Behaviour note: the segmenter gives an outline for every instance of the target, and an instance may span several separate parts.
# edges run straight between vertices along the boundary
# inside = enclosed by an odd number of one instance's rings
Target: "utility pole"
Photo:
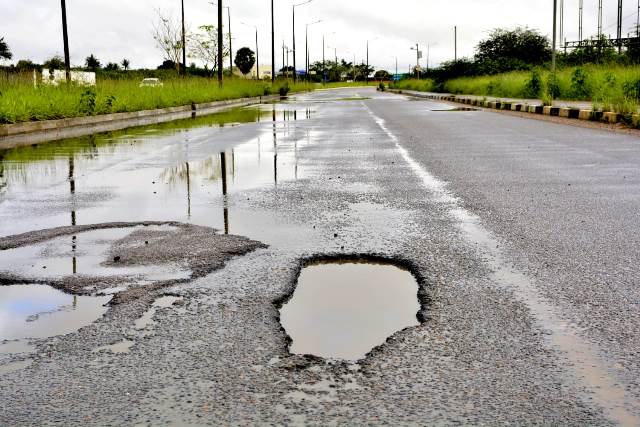
[[[365,71],[366,75],[365,82],[369,83],[368,82],[368,78],[369,58],[369,40],[367,40],[366,47],[366,67]]]
[[[259,57],[259,53],[258,34],[258,29],[256,25],[256,66],[257,80],[260,80],[260,72]]]
[[[223,0],[218,0],[218,33],[217,37],[218,47],[218,65],[217,63],[218,71],[218,81],[220,86],[224,85],[223,84]]]
[[[563,43],[564,37],[564,0],[560,0],[560,6],[559,4],[560,9],[559,16],[559,35],[560,45],[564,44]]]
[[[597,34],[598,36],[598,40],[600,40],[602,33],[603,17],[602,13],[603,7],[603,0],[599,0],[598,7],[598,30]]]
[[[226,7],[228,12],[228,35],[230,51],[229,50],[230,72],[231,77],[233,74],[233,56],[232,43],[231,22],[230,11],[230,7]]]
[[[323,20],[319,20],[311,23],[307,23],[305,29],[305,64],[306,76],[308,81],[310,80],[309,76],[310,68],[309,53],[310,53],[309,49],[308,36],[308,30],[309,26],[317,24],[323,22]]]
[[[583,9],[584,11],[583,4],[584,0],[579,0],[579,41],[581,44],[583,37]]]
[[[552,54],[552,73],[555,73],[556,69],[556,59],[557,37],[557,0],[553,0],[553,31]]]
[[[181,0],[182,22],[182,50],[183,68],[183,74],[186,75],[186,36],[185,21],[185,17],[184,0]]]
[[[415,47],[416,53],[416,59],[417,57],[416,66],[416,70],[417,78],[420,79],[420,68],[419,64],[420,56],[419,44],[417,42]],[[411,46],[411,50],[414,50],[413,46],[412,48]]]
[[[454,26],[454,61],[457,62],[457,26]]]
[[[276,68],[275,63],[275,31],[274,8],[274,0],[271,0],[271,27],[272,31],[271,44],[272,50],[271,48],[272,56],[272,85],[275,81],[275,72]]]
[[[636,34],[636,38],[640,38],[640,0],[638,0],[637,17]],[[637,41],[636,42],[637,44]]]
[[[64,55],[65,55],[65,68],[66,78],[67,84],[71,82],[70,57],[69,51],[68,32],[67,24],[66,5],[66,0],[61,0],[62,17],[63,31]]]
[[[618,0],[618,9],[617,28],[618,50],[618,54],[621,54],[622,44],[622,25],[623,15],[622,17],[623,9],[623,5],[622,0]]]

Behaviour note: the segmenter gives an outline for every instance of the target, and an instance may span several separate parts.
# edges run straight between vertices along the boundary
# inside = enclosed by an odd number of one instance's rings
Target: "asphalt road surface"
[[[222,269],[164,288],[149,288],[149,298],[113,305],[101,319],[69,335],[31,341],[32,353],[0,354],[0,425],[69,425],[172,424],[431,425],[640,425],[640,140],[635,136],[480,111],[444,111],[454,106],[356,88],[301,94],[281,104],[261,106],[259,118],[237,126],[183,125],[184,129],[145,130],[5,153],[0,194],[0,236],[64,226],[122,221],[174,221],[213,228],[269,245],[230,259]],[[302,259],[341,254],[387,257],[413,266],[426,296],[424,324],[399,332],[359,362],[329,361],[287,354],[287,336],[279,325],[276,301],[292,292]],[[180,303],[152,306],[152,320],[138,326],[154,299],[169,295]],[[125,343],[111,352],[104,349],[115,343]]]

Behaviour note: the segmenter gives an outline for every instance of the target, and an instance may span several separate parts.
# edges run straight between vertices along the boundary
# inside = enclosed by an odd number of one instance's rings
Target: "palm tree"
[[[127,71],[128,70],[130,66],[130,62],[129,60],[125,58],[121,63],[122,66],[125,71]]]
[[[101,68],[101,64],[99,60],[92,54],[90,56],[86,58],[85,63],[86,68],[94,71]]]

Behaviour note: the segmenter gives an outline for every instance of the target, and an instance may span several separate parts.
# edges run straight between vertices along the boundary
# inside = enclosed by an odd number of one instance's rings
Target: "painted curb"
[[[611,124],[629,121],[629,117],[613,112],[606,112],[590,110],[583,110],[573,107],[544,106],[540,104],[531,105],[523,103],[504,101],[490,101],[481,99],[477,97],[459,96],[442,95],[422,93],[421,94],[411,91],[406,91],[391,89],[387,90],[392,93],[434,100],[461,103],[491,109],[505,110],[535,114],[561,117],[571,119],[590,121],[598,121]],[[632,114],[630,118],[632,123],[640,123],[640,114]]]

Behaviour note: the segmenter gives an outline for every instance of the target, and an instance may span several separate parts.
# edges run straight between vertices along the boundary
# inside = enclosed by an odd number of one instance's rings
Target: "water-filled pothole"
[[[46,285],[11,285],[7,286],[0,286],[0,341],[34,338],[45,338],[72,333],[102,317],[107,310],[106,304],[111,300],[112,296],[76,296],[65,293]]]
[[[376,262],[344,261],[334,261],[308,265],[300,273],[296,289],[291,298],[280,310],[281,323],[291,340],[290,350],[292,354],[307,354],[329,359],[356,361],[362,359],[374,348],[382,344],[393,334],[406,328],[419,325],[418,316],[421,306],[418,298],[419,286],[414,276],[408,271],[391,264]]]

